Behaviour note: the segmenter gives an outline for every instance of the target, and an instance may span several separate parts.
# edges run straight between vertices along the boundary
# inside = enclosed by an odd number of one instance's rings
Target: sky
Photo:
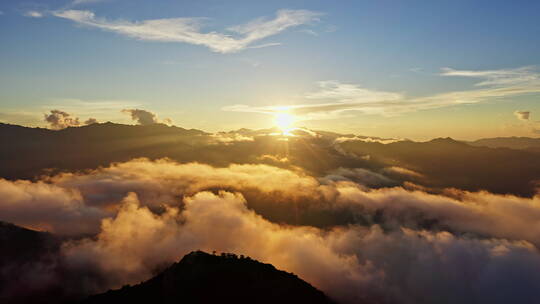
[[[142,109],[153,112],[162,120],[170,119],[177,126],[213,131],[272,127],[277,114],[285,113],[294,117],[295,125],[315,129],[374,136],[422,140],[448,136],[459,139],[504,136],[540,136],[540,1],[212,1],[70,0],[18,1],[0,0],[0,122],[46,127],[44,115],[55,108],[84,119],[95,118],[101,122],[133,123],[127,109]]]

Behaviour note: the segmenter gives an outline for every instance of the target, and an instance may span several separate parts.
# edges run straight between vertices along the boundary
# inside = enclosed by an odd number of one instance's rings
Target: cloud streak
[[[344,112],[354,111],[366,114],[397,115],[404,113],[465,104],[473,104],[496,98],[503,98],[540,92],[540,75],[533,67],[526,67],[517,69],[477,71],[443,68],[440,75],[448,77],[459,77],[478,78],[483,80],[474,85],[483,88],[471,90],[448,92],[422,97],[411,98],[401,93],[372,90],[364,88],[360,85],[335,81],[322,81],[318,83],[319,90],[304,94],[305,101],[320,101],[316,103],[306,103],[294,105],[279,105],[254,107],[247,105],[237,105],[227,106],[221,109],[227,111],[260,113],[273,115],[282,112],[287,112],[298,116],[301,120],[324,119],[330,119],[342,117]]]
[[[201,31],[203,18],[176,18],[147,20],[136,22],[118,20],[114,21],[96,17],[93,12],[85,10],[63,10],[53,12],[54,16],[74,21],[78,24],[113,32],[133,38],[147,41],[178,42],[205,46],[215,52],[222,53],[233,53],[246,49],[276,45],[276,43],[257,45],[252,44],[268,37],[273,36],[290,28],[312,23],[319,20],[320,13],[304,10],[279,10],[273,19],[260,18],[245,24],[231,27],[226,30],[232,34],[211,31],[206,33]]]
[[[38,11],[34,11],[28,11],[23,14],[23,16],[33,18],[40,18],[44,17],[44,13]]]
[[[518,119],[524,121],[528,121],[530,117],[530,111],[515,111],[514,114]]]
[[[73,0],[70,5],[71,6],[73,7],[74,6],[84,5],[98,3],[108,1],[110,0]]]
[[[522,68],[511,69],[489,70],[458,70],[450,68],[442,68],[441,75],[445,76],[464,77],[477,78],[484,80],[474,85],[477,86],[492,86],[494,85],[499,86],[521,84],[525,84],[540,80],[540,78],[533,67],[520,67]]]

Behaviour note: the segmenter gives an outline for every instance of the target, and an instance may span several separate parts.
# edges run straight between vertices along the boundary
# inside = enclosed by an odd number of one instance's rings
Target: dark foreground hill
[[[64,297],[61,285],[57,280],[59,272],[58,265],[59,251],[61,240],[49,233],[30,230],[0,221],[0,303],[53,303],[50,299],[57,298],[56,303],[61,302]]]
[[[87,270],[66,266],[59,251],[63,240],[52,234],[31,230],[0,221],[0,304],[47,304],[78,303],[82,299],[84,304],[93,303],[314,303],[333,303],[323,293],[293,274],[278,270],[272,265],[258,262],[247,257],[238,257],[233,254],[213,255],[199,251],[188,254],[179,262],[172,265],[152,279],[134,286],[126,286],[120,289],[89,297],[85,287],[91,273]]]
[[[35,260],[43,258],[51,254],[56,254],[61,241],[51,234],[45,232],[41,232],[23,228],[12,224],[0,221],[0,267],[2,267],[9,263],[9,264],[18,263],[25,263],[29,260]]]
[[[278,270],[271,265],[258,262],[249,258],[241,257],[232,254],[212,255],[198,250],[187,255],[179,262],[174,264],[152,279],[134,286],[128,286],[101,294],[92,296],[81,303],[87,304],[126,303],[266,303],[333,303],[323,293],[293,274]]]

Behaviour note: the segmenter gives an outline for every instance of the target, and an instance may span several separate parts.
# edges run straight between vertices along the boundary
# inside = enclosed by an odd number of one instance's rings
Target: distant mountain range
[[[477,146],[493,148],[507,148],[512,149],[527,150],[531,151],[540,152],[540,138],[518,137],[498,137],[494,138],[487,138],[469,142],[468,143],[472,145]]]
[[[447,137],[424,142],[375,138],[303,129],[295,130],[293,137],[281,136],[278,129],[254,130],[244,129],[213,134],[198,130],[156,124],[143,126],[115,124],[110,122],[79,127],[72,127],[57,131],[4,124],[0,124],[0,140],[3,144],[0,150],[0,177],[11,179],[31,179],[42,174],[50,174],[58,171],[91,169],[140,157],[155,159],[166,157],[181,162],[199,162],[217,166],[227,166],[233,163],[250,163],[265,164],[286,168],[301,168],[313,175],[323,177],[341,168],[362,168],[388,177],[391,182],[381,186],[399,185],[406,181],[432,189],[455,187],[470,191],[486,190],[496,193],[507,193],[526,196],[533,195],[540,179],[540,138],[504,138],[484,139],[472,142],[460,142]],[[356,181],[363,182],[359,176]]]
[[[410,169],[423,175],[411,179],[421,185],[440,188],[453,187],[468,190],[486,190],[497,193],[508,193],[527,196],[534,195],[536,186],[540,180],[540,153],[534,151],[503,148],[491,148],[474,146],[467,143],[456,141],[450,138],[440,138],[425,142],[402,141],[388,144],[373,143],[358,141],[345,142],[341,145],[343,150],[360,155],[369,155],[374,162]]]

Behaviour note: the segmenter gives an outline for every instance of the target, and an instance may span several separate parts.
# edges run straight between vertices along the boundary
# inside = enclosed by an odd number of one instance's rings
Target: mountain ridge
[[[511,137],[504,137],[484,138],[473,141],[467,142],[470,144],[475,146],[479,146],[493,148],[504,148],[524,150],[531,150],[540,151],[540,138],[524,137],[518,137],[515,136]]]
[[[90,170],[113,163],[126,162],[136,158],[147,158],[151,160],[168,158],[181,163],[197,162],[219,167],[226,167],[232,164],[263,164],[293,170],[300,168],[312,175],[323,177],[343,168],[361,168],[386,175],[395,181],[392,186],[408,181],[430,188],[438,189],[455,187],[471,191],[485,190],[496,193],[532,196],[539,181],[537,175],[540,170],[540,150],[530,149],[488,148],[449,138],[437,138],[424,142],[416,142],[408,140],[386,141],[370,137],[344,135],[332,132],[301,130],[290,136],[272,132],[276,129],[266,129],[255,131],[244,129],[228,132],[208,133],[198,130],[191,130],[159,124],[147,125],[126,125],[110,123],[102,123],[56,131],[12,125],[0,124],[0,142],[6,143],[0,151],[0,177],[8,179],[38,179],[43,175],[49,175],[65,171]],[[387,173],[389,167],[397,167],[420,173],[408,176]]]

